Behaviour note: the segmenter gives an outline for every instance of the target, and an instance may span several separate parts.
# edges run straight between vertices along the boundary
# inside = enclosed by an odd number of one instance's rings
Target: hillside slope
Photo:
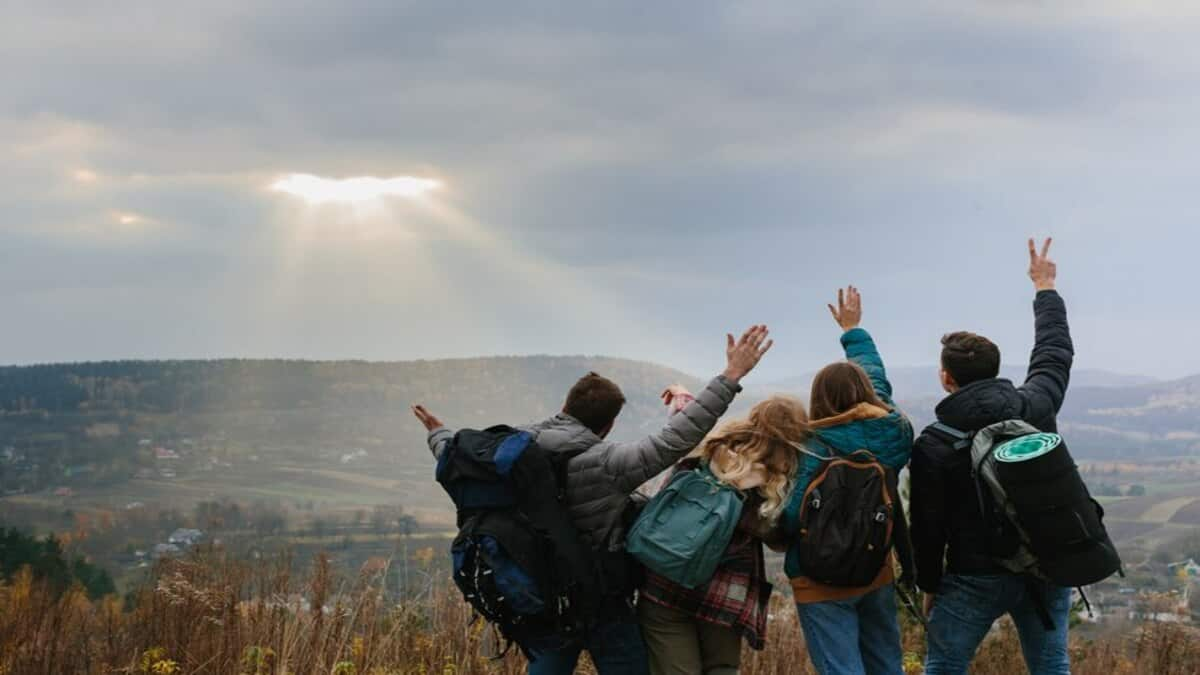
[[[402,457],[423,457],[422,432],[407,410],[410,404],[422,401],[451,425],[470,426],[525,422],[553,414],[574,379],[593,369],[619,381],[630,400],[613,436],[626,439],[658,429],[665,417],[657,396],[666,384],[677,381],[698,388],[702,379],[650,363],[611,358],[531,356],[404,362],[241,360],[83,363],[0,368],[0,452],[37,459],[43,487],[75,465],[115,480],[133,471],[148,439],[154,446],[203,437],[209,446],[263,448],[296,453],[334,453],[350,447],[387,448]],[[1105,386],[1079,386],[1102,378],[1080,373],[1063,409],[1064,430],[1071,434],[1072,446],[1081,457],[1174,455],[1200,453],[1200,376],[1168,382]],[[898,401],[918,425],[928,422],[939,397],[933,387],[914,387],[916,379],[933,380],[932,369],[893,369]],[[790,391],[803,397],[808,384],[801,380],[755,386],[753,376],[735,411],[774,391]],[[0,480],[11,479],[16,469],[0,467]]]

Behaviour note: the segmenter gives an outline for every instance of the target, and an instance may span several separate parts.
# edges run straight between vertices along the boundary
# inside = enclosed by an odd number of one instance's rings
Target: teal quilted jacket
[[[846,453],[861,449],[868,449],[886,466],[898,471],[910,462],[913,440],[913,430],[910,421],[896,407],[892,398],[892,388],[887,379],[884,365],[874,341],[865,329],[855,328],[843,334],[841,341],[847,359],[861,366],[870,378],[877,395],[891,409],[883,412],[868,406],[867,415],[856,409],[827,420],[813,420],[814,432],[825,444]],[[781,524],[788,537],[794,539],[798,526],[799,514],[805,492],[811,480],[821,469],[824,462],[808,454],[802,454],[793,491],[781,515]],[[793,546],[789,547],[785,561],[785,571],[788,577],[793,579],[804,575],[797,562]],[[809,452],[827,457],[830,451],[823,444],[811,442],[806,445]]]

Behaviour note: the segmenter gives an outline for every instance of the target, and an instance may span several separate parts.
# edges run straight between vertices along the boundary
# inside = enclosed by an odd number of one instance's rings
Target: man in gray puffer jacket
[[[581,652],[586,648],[601,675],[647,673],[645,647],[629,601],[636,582],[624,552],[626,521],[631,493],[694,449],[713,428],[741,388],[739,381],[753,369],[771,346],[766,326],[752,326],[736,342],[732,335],[727,336],[727,367],[656,434],[632,442],[605,441],[626,399],[616,384],[592,372],[583,377],[571,388],[561,413],[527,428],[537,434],[537,444],[550,452],[579,453],[567,463],[566,494],[567,505],[576,528],[600,558],[610,598],[609,606],[582,643],[558,644],[538,651],[528,670],[531,675],[572,673]],[[420,405],[413,411],[429,432],[428,443],[436,458],[455,434]]]

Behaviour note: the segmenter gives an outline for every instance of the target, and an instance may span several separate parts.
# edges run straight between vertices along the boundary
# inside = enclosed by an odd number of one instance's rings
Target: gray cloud
[[[653,359],[700,373],[720,364],[719,333],[756,320],[775,324],[782,340],[770,366],[777,375],[801,372],[838,355],[823,304],[834,286],[853,281],[866,290],[870,322],[894,363],[932,363],[941,332],[966,326],[995,335],[1015,362],[1031,341],[1022,242],[1030,234],[1055,233],[1083,365],[1167,376],[1200,371],[1200,355],[1169,353],[1148,343],[1157,335],[1195,335],[1200,324],[1191,295],[1191,150],[1198,142],[1194,33],[1200,18],[1188,5],[1099,2],[1068,10],[1037,3],[929,3],[806,6],[789,3],[213,3],[187,8],[158,3],[13,9],[1,32],[6,103],[0,116],[0,241],[0,292],[13,325],[0,360],[17,362],[107,357],[253,355],[396,358],[516,352],[605,353]],[[398,205],[365,230],[337,211],[305,213],[262,189],[272,175],[288,170],[337,175],[414,173],[442,177],[458,223]],[[120,226],[119,212],[145,217],[142,226]],[[82,167],[99,174],[92,184],[71,178]]]

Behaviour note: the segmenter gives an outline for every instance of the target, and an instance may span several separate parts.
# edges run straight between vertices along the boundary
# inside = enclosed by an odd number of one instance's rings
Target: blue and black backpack
[[[550,453],[538,446],[532,433],[505,426],[497,426],[482,430],[459,430],[438,459],[436,477],[456,505],[459,532],[451,547],[454,581],[477,613],[497,627],[501,635],[529,655],[528,641],[550,635],[568,639],[586,629],[588,616],[594,616],[600,598],[599,579],[592,557],[571,521],[564,503],[565,465],[575,453]]]

